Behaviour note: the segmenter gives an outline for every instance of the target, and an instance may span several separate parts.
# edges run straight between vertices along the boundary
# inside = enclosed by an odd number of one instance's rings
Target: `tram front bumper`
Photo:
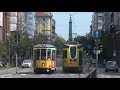
[[[37,72],[38,71],[48,72],[52,70],[49,68],[36,68]]]

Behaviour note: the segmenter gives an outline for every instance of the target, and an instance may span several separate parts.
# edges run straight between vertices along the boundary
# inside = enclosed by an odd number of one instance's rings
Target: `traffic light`
[[[115,34],[115,37],[118,41],[119,37],[119,34]]]
[[[115,26],[116,25],[110,25],[110,31],[111,33],[115,33],[115,29],[116,31]]]
[[[99,44],[99,48],[100,52],[103,52],[103,48],[104,48],[102,44]]]
[[[18,53],[19,46],[19,42],[20,36],[18,32],[16,32],[14,36],[15,40],[14,47],[14,51]]]

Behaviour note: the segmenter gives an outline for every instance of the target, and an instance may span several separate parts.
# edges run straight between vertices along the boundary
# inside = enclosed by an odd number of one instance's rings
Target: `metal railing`
[[[97,69],[96,68],[94,69],[85,76],[85,78],[97,78]]]

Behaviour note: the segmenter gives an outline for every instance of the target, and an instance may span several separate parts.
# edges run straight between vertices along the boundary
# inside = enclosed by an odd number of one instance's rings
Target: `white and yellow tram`
[[[43,71],[48,72],[52,72],[56,71],[56,47],[52,45],[48,44],[37,44],[39,45],[35,45],[33,48],[33,65],[34,73],[38,73]]]

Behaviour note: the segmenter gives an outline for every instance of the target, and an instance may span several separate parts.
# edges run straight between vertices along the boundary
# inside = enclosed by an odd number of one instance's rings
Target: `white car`
[[[32,67],[32,60],[24,60],[22,63],[21,67],[24,68],[28,67],[28,68]]]

